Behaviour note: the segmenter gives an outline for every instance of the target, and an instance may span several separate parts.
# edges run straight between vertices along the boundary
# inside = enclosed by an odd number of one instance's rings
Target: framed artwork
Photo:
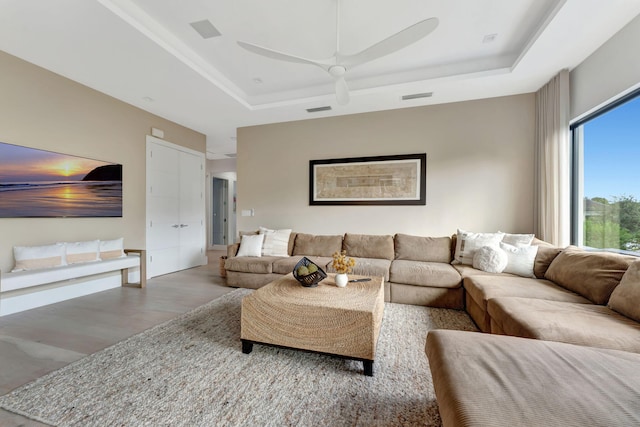
[[[381,156],[318,160],[310,160],[309,205],[426,205],[426,153],[418,154]]]
[[[0,142],[0,218],[33,217],[122,217],[122,165],[15,145]]]

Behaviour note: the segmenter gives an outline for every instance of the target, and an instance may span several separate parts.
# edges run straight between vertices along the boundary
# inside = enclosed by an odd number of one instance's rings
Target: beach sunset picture
[[[122,217],[122,165],[14,145],[0,142],[0,217],[8,218],[23,217]]]

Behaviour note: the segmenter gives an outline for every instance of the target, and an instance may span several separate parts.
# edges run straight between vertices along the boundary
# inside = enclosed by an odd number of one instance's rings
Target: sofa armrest
[[[240,245],[240,243],[233,243],[235,244],[228,245],[227,248],[227,257],[230,258],[235,257],[239,249]]]

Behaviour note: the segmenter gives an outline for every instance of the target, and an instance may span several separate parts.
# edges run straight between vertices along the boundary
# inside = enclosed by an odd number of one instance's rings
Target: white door
[[[151,137],[147,137],[147,253],[148,278],[204,264],[204,254],[205,238],[204,223],[205,209],[203,196],[204,176],[204,155]]]

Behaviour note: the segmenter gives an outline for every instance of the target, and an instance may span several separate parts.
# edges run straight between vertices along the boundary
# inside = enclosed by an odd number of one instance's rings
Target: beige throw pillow
[[[473,265],[473,259],[475,251],[485,246],[490,246],[497,247],[504,237],[504,233],[476,233],[458,229],[457,233],[456,246],[453,263],[460,264]]]
[[[288,257],[289,255],[288,251],[289,239],[292,231],[291,229],[273,230],[263,227],[259,227],[259,233],[265,235],[262,250],[262,256],[273,256]]]
[[[623,276],[619,284],[612,293],[608,303],[608,307],[640,323],[640,259],[631,264]]]
[[[606,304],[611,294],[632,262],[638,258],[613,253],[584,251],[574,246],[569,246],[560,253],[553,261],[545,273],[545,278],[565,288],[580,294],[594,303],[602,305]]]
[[[50,245],[29,247],[21,246],[14,246],[14,250],[15,266],[12,272],[20,271],[47,268],[57,267],[66,265],[65,256],[65,246],[62,242]]]
[[[92,240],[94,241],[70,242],[65,243],[66,249],[66,260],[67,264],[73,264],[98,261],[100,260],[99,254],[100,250],[100,240]]]

